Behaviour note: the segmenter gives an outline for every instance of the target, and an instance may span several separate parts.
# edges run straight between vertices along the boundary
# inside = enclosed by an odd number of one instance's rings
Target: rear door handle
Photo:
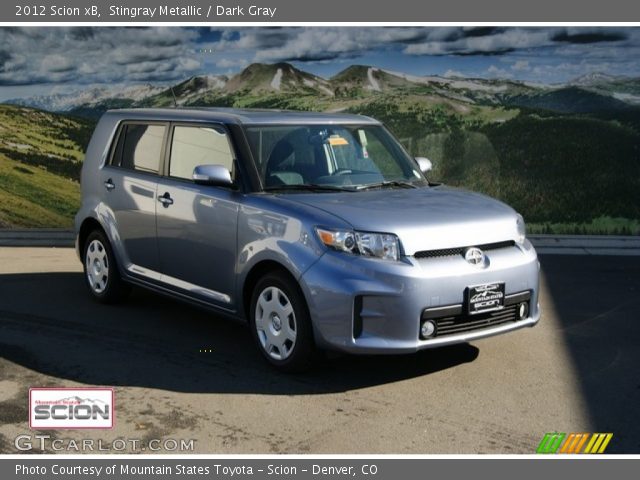
[[[110,177],[109,179],[104,182],[104,185],[107,190],[110,191],[114,189],[115,189],[115,185]]]
[[[158,197],[158,201],[160,202],[166,207],[173,204],[174,202],[172,198],[170,196],[169,192],[165,192],[163,195]]]

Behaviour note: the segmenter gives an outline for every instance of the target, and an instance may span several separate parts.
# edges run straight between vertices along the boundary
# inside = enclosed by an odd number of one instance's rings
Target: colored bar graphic
[[[562,446],[559,453],[566,453],[570,454],[579,453],[581,447],[589,436],[589,434],[585,433],[572,433],[568,435],[566,440]]]
[[[592,437],[584,451],[585,454],[600,454],[604,452],[610,441],[613,435],[612,433],[595,433]]]
[[[569,453],[580,453],[581,450],[583,446],[587,440],[590,436],[591,435],[587,433],[583,433],[581,439],[575,448],[575,450]]]
[[[553,454],[557,453],[564,454],[602,454],[605,450],[613,437],[613,433],[596,433],[592,434],[586,433],[572,433],[568,434],[556,432],[545,434],[536,451],[539,454]],[[586,442],[586,448],[582,449]]]
[[[551,454],[556,453],[566,435],[565,433],[560,433],[556,432],[554,433],[547,433],[543,438],[536,452],[536,453],[541,454]]]

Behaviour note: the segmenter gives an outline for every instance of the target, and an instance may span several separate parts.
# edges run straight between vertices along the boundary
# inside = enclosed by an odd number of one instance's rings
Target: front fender
[[[250,272],[259,264],[266,261],[275,262],[281,265],[297,280],[325,253],[326,247],[319,242],[314,231],[315,226],[328,224],[348,228],[347,224],[321,211],[308,206],[298,205],[275,196],[256,196],[249,197],[241,208],[238,217],[238,240],[236,270],[236,298],[242,298],[245,283]]]

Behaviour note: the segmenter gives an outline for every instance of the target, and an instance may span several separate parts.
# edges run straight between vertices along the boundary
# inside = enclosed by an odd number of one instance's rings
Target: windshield
[[[393,188],[408,184],[418,186],[427,184],[417,165],[383,127],[375,125],[296,125],[292,126],[258,126],[246,128],[248,139],[261,179],[266,190],[286,190],[295,191],[298,187],[320,186],[331,187],[317,190],[326,191],[338,189],[357,189],[367,187]]]

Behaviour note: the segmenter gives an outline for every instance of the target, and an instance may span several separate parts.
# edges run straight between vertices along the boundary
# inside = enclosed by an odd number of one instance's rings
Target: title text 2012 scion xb
[[[356,353],[403,353],[477,339],[536,324],[539,319],[538,290],[539,266],[535,250],[526,238],[523,218],[506,205],[482,195],[430,183],[424,176],[432,166],[426,158],[411,158],[380,122],[364,116],[224,109],[141,109],[109,111],[101,118],[91,139],[82,172],[82,205],[76,218],[77,248],[84,265],[86,281],[93,296],[104,304],[123,299],[133,283],[247,320],[256,344],[267,361],[284,370],[299,370],[307,367],[317,348]]]

